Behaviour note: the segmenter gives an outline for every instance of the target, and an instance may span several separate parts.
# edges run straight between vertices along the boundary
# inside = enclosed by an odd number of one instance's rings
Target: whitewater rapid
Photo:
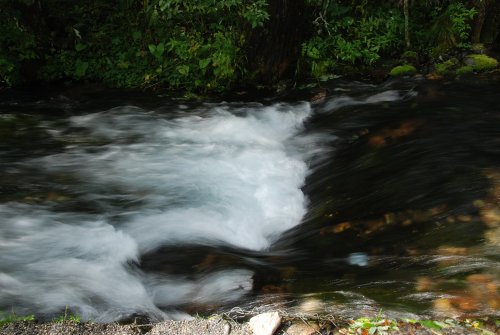
[[[315,132],[305,128],[313,113],[310,103],[293,104],[205,104],[193,107],[183,105],[153,110],[132,106],[121,106],[106,110],[71,113],[65,117],[40,119],[37,129],[49,137],[48,143],[62,143],[62,147],[51,145],[47,151],[34,150],[31,154],[0,157],[0,161],[8,174],[25,176],[28,189],[48,191],[41,201],[14,200],[0,204],[0,310],[12,311],[19,315],[36,313],[39,318],[50,318],[69,310],[87,320],[105,322],[117,320],[135,314],[147,315],[153,319],[189,317],[175,308],[191,304],[222,304],[238,301],[252,290],[254,272],[247,268],[214,269],[189,275],[145,271],[141,266],[142,259],[166,249],[185,246],[227,247],[250,252],[268,250],[284,233],[300,224],[307,212],[308,202],[302,188],[313,167],[330,155],[333,136],[329,131]],[[372,104],[402,99],[398,92],[390,90],[363,98],[340,95],[315,108],[315,112],[327,114],[348,105]]]
[[[147,314],[156,318],[175,317],[175,312],[166,313],[156,306],[174,306],[189,302],[232,301],[240,298],[252,288],[252,271],[245,269],[218,271],[195,278],[182,278],[174,276],[144,273],[139,266],[142,255],[168,245],[223,245],[252,250],[266,250],[284,232],[299,224],[306,211],[307,201],[301,190],[308,172],[307,161],[315,151],[317,137],[303,134],[304,121],[312,114],[308,102],[294,105],[283,104],[236,107],[228,104],[206,105],[189,110],[184,106],[173,112],[167,113],[127,106],[69,117],[63,124],[47,121],[42,125],[55,139],[63,139],[76,133],[86,138],[77,144],[69,143],[60,152],[15,162],[17,168],[35,167],[50,176],[70,176],[78,188],[72,191],[74,200],[94,203],[97,211],[56,211],[56,203],[28,204],[13,202],[0,205],[3,221],[0,233],[0,306],[6,310],[15,309],[19,314],[36,312],[48,316],[69,309],[87,319],[110,321],[135,313]]]

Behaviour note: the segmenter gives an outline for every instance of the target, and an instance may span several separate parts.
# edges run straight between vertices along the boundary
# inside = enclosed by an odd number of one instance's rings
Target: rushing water
[[[356,83],[336,83],[323,103],[315,105],[298,100],[307,93],[256,103],[227,103],[185,104],[141,93],[67,91],[63,93],[4,92],[0,97],[0,309],[49,318],[68,309],[88,320],[107,321],[145,314],[154,319],[187,317],[188,313],[230,309],[233,305],[246,309],[287,308],[298,313],[329,312],[352,315],[384,311],[400,315],[425,314],[460,315],[500,315],[500,271],[500,106],[498,82],[442,83],[408,82],[375,86]]]

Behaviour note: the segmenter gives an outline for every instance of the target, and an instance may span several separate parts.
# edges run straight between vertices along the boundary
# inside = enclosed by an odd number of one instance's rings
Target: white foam
[[[383,92],[368,96],[368,97],[356,99],[346,95],[338,96],[334,96],[330,98],[322,109],[328,112],[331,112],[339,109],[343,107],[350,106],[371,104],[375,104],[383,102],[392,102],[401,100],[403,98],[398,91],[394,90],[388,90]]]
[[[126,107],[70,118],[69,123],[105,144],[70,145],[61,153],[32,160],[24,164],[37,166],[53,173],[65,173],[81,181],[78,187],[82,198],[100,203],[110,211],[103,215],[54,212],[49,205],[37,207],[10,203],[0,206],[4,220],[0,229],[0,307],[21,306],[28,311],[50,315],[70,307],[86,319],[109,321],[137,312],[162,318],[166,315],[158,308],[190,302],[232,301],[247,293],[251,286],[251,271],[243,269],[230,270],[191,279],[143,274],[134,265],[144,253],[169,245],[180,244],[231,245],[241,248],[259,250],[266,249],[285,231],[299,224],[306,211],[307,201],[301,190],[308,171],[307,161],[312,153],[318,153],[313,135],[301,135],[303,124],[312,111],[308,103],[293,106],[279,104],[267,107],[237,108],[225,105],[173,114],[176,118],[134,107]],[[140,206],[128,211],[112,202],[141,200]],[[68,131],[54,127],[53,136],[60,136]]]

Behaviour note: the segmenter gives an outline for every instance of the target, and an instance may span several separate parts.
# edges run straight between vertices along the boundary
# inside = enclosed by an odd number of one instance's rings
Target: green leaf
[[[161,55],[164,53],[165,49],[165,45],[163,42],[159,44],[156,47],[157,52],[160,56]]]
[[[87,62],[82,61],[79,59],[78,59],[75,64],[75,75],[78,79],[84,76],[89,66],[89,63]]]
[[[76,37],[80,39],[82,39],[81,35],[80,34],[79,30],[78,30],[74,28],[73,27],[73,31]]]
[[[78,52],[85,50],[87,47],[87,45],[81,43],[77,43],[75,46],[75,50]]]
[[[133,37],[134,41],[136,41],[142,37],[142,33],[139,31],[134,31],[132,34],[132,39]]]
[[[163,43],[159,43],[158,45],[154,45],[152,44],[148,45],[149,50],[154,57],[159,61],[161,61],[163,54],[165,50],[165,44]]]
[[[189,74],[189,66],[185,65],[180,65],[176,67],[177,71],[181,74],[185,76]]]
[[[374,326],[374,327],[369,328],[369,331],[368,331],[370,335],[372,335],[376,333],[377,331],[377,327]]]
[[[199,65],[200,69],[204,69],[210,64],[211,60],[211,58],[205,58],[207,59],[202,59],[199,61]]]
[[[427,320],[423,321],[419,321],[419,323],[423,326],[427,328],[433,329],[440,330],[443,328],[437,321]]]

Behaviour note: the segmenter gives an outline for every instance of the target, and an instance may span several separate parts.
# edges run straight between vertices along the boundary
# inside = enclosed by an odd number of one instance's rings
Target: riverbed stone
[[[300,322],[299,323],[295,323],[293,324],[285,331],[285,335],[314,335],[319,333],[321,327],[316,323],[312,323]]]
[[[323,302],[320,300],[316,298],[308,298],[304,300],[303,300],[297,308],[297,311],[301,314],[312,315],[320,312],[324,310],[325,306]]]
[[[278,312],[267,312],[269,313],[264,313],[257,315],[253,317],[249,320],[249,326],[253,334],[254,335],[272,335],[277,330],[281,323],[281,318]]]

